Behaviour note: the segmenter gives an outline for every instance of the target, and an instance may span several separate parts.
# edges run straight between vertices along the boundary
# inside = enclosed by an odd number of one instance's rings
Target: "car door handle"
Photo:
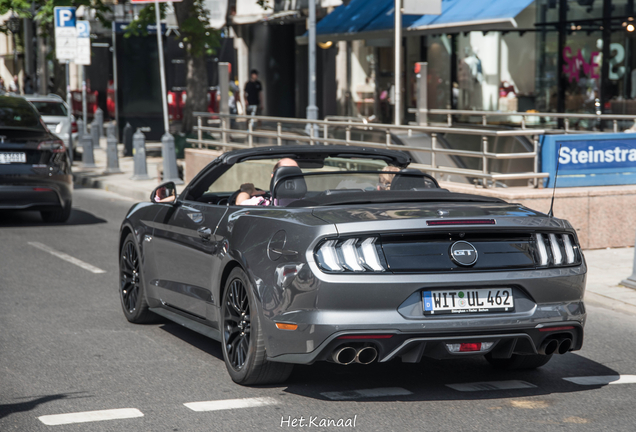
[[[202,227],[197,230],[199,237],[203,239],[205,241],[209,241],[212,235],[212,232],[210,228],[206,227]]]

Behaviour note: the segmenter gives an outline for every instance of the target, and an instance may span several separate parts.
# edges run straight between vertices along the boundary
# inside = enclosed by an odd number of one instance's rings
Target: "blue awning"
[[[438,16],[434,15],[403,15],[402,19],[405,35],[410,32],[417,33],[439,33],[452,31],[483,30],[498,24],[498,28],[512,28],[516,26],[514,18],[535,1],[533,0],[442,0],[442,14]],[[394,0],[352,0],[346,5],[340,6],[320,21],[317,25],[316,30],[319,41],[334,40],[347,40],[378,37],[389,37],[394,28]],[[297,39],[302,43],[306,41],[306,35]]]

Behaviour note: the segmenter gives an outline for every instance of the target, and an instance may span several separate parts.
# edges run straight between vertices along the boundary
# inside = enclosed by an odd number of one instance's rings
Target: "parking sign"
[[[76,7],[54,7],[55,31],[55,39],[56,59],[64,61],[73,61],[76,56]]]
[[[76,54],[75,63],[79,65],[91,65],[91,52],[90,29],[90,25],[89,21],[78,20],[76,24],[77,44],[77,49]]]

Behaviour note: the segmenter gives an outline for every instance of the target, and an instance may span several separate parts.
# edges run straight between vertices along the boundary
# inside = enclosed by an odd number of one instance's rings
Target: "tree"
[[[55,47],[54,28],[54,8],[57,6],[72,6],[76,7],[83,6],[88,7],[94,10],[96,18],[102,22],[105,26],[110,26],[110,21],[105,17],[111,11],[109,7],[104,4],[102,0],[0,0],[0,15],[12,12],[22,18],[34,19],[48,36],[50,46]],[[54,92],[65,98],[66,92],[65,88],[66,82],[64,68],[64,64],[60,64],[55,57],[55,53],[53,48],[48,60],[53,60],[54,68],[54,81],[55,87]],[[0,26],[0,31],[5,32],[7,31],[6,27]]]
[[[205,56],[214,54],[216,49],[220,46],[220,31],[212,28],[209,23],[209,12],[204,6],[203,0],[185,0],[173,3],[179,29],[179,38],[184,43],[187,70],[186,81],[186,87],[187,97],[183,113],[182,132],[189,133],[194,125],[193,113],[197,111],[207,111],[208,82]],[[134,35],[145,35],[147,25],[155,22],[154,4],[150,4],[138,13],[138,18],[128,26],[126,33],[127,37]],[[160,13],[165,14],[165,7],[161,5]]]

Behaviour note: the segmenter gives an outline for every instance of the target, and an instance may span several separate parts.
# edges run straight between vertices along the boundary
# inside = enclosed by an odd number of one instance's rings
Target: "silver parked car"
[[[22,96],[27,100],[35,107],[40,114],[44,122],[51,131],[64,140],[66,147],[70,147],[68,142],[69,136],[69,128],[72,135],[73,149],[76,145],[78,136],[78,128],[74,117],[72,115],[70,125],[68,116],[69,108],[65,101],[60,96],[53,94],[44,96],[42,95],[28,95]]]

